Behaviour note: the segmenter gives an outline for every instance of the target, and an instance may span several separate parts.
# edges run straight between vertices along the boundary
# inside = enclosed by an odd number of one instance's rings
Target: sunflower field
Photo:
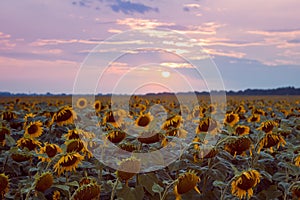
[[[222,199],[277,199],[281,200],[300,199],[300,96],[227,96],[226,104],[218,105],[211,102],[209,96],[197,96],[198,102],[189,101],[189,95],[185,104],[180,103],[175,95],[130,96],[129,101],[114,102],[109,96],[97,96],[93,99],[84,97],[59,96],[19,97],[4,97],[0,99],[0,199],[17,200],[39,199],[58,200],[70,199],[75,200],[114,200],[139,200]],[[161,153],[164,149],[175,158],[170,162]],[[163,166],[155,169],[154,164]]]

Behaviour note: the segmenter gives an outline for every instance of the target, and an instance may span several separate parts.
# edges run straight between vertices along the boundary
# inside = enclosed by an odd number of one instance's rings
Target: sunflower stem
[[[225,196],[226,193],[228,188],[231,183],[236,177],[235,175],[228,183],[222,192],[220,200],[224,200]]]
[[[167,193],[171,186],[175,184],[177,182],[177,178],[176,180],[172,181],[165,189],[163,194],[160,200],[164,200],[166,197]]]
[[[119,183],[119,179],[117,178],[115,183],[114,184],[113,188],[112,189],[111,198],[109,199],[113,200],[114,198],[116,189]]]

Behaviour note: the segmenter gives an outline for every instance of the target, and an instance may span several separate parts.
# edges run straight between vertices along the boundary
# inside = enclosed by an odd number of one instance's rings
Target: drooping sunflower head
[[[101,186],[96,183],[92,183],[88,184],[85,184],[79,187],[74,193],[71,198],[71,200],[94,200],[99,199],[100,195],[100,192]]]
[[[258,114],[254,114],[250,116],[247,121],[250,122],[254,122],[252,123],[256,122],[259,122],[260,120],[260,115]]]
[[[102,104],[100,100],[96,100],[94,103],[94,106],[93,104],[95,112],[98,113],[102,110]]]
[[[259,128],[257,129],[260,130],[261,130],[265,132],[265,133],[269,133],[272,132],[272,131],[275,126],[279,126],[277,125],[279,124],[272,120],[268,120],[263,122],[262,122]]]
[[[72,107],[68,106],[64,106],[55,113],[54,114],[52,118],[52,125],[55,121],[56,124],[60,126],[69,124],[73,124],[75,119],[77,118],[77,114],[76,113],[73,109]]]
[[[66,171],[76,171],[76,169],[81,162],[83,159],[84,161],[84,157],[77,152],[70,152],[72,153],[68,153],[62,154],[60,158],[54,166],[54,171],[58,173],[59,176],[62,172],[63,173]]]
[[[226,124],[232,127],[239,121],[239,115],[232,112],[231,113],[227,113],[224,120],[224,124]]]
[[[150,144],[155,143],[160,141],[161,137],[159,133],[153,132],[142,132],[142,134],[137,138],[139,142],[147,144]]]
[[[66,152],[70,153],[73,152],[85,152],[86,148],[86,146],[84,142],[80,139],[71,139],[73,140],[69,140],[65,141],[66,148]]]
[[[201,193],[197,187],[198,182],[200,182],[200,179],[194,171],[193,171],[190,170],[186,172],[180,175],[177,179],[177,181],[174,187],[174,193],[176,197],[176,200],[180,200],[181,199],[181,195],[188,192],[193,189],[200,194],[202,194]]]
[[[117,177],[121,180],[125,180],[127,185],[129,179],[131,179],[135,174],[139,173],[141,166],[141,161],[138,159],[134,157],[130,157],[132,158],[123,159],[119,164],[118,170],[116,172]]]
[[[10,129],[5,126],[2,126],[1,122],[0,125],[0,145],[5,146],[6,142],[5,137],[6,139],[6,135],[10,135],[11,132]]]
[[[2,111],[1,118],[1,119],[9,122],[10,121],[17,118],[17,114],[15,112],[11,111],[4,111],[3,113]]]
[[[47,154],[47,157],[39,156],[39,159],[43,160],[41,161],[44,162],[50,162],[53,157],[57,155],[57,154],[62,152],[62,150],[59,146],[55,144],[51,144],[47,142],[46,142],[44,146],[40,148],[40,152],[38,153],[43,154]]]
[[[250,138],[245,136],[241,136],[239,137],[232,137],[227,140],[224,145],[224,149],[232,155],[234,156],[239,155],[245,155],[247,150],[249,150],[251,155],[253,146],[252,142]]]
[[[14,161],[18,162],[22,162],[30,160],[32,158],[32,154],[31,154],[27,151],[22,150],[16,147],[10,149],[11,155],[11,157]]]
[[[259,172],[257,170],[251,169],[250,170],[244,171],[235,177],[231,184],[232,190],[231,188],[231,193],[241,199],[245,197],[246,197],[250,198],[253,194],[253,189],[260,181],[261,176]]]
[[[273,147],[277,145],[277,149],[278,148],[281,146],[285,146],[286,142],[283,136],[277,133],[276,133],[268,132],[270,133],[265,133],[264,137],[259,141],[258,145],[258,153],[260,153],[261,149],[266,148],[270,148],[270,152],[273,152]]]
[[[215,132],[217,130],[218,126],[218,122],[210,117],[205,117],[205,118],[200,120],[198,125],[196,129],[196,134],[198,134],[202,132]]]
[[[76,101],[76,108],[82,109],[86,108],[88,103],[86,98],[82,97],[80,99],[79,97]]]
[[[17,142],[17,146],[21,148],[27,148],[31,151],[36,149],[36,148],[41,146],[41,143],[37,140],[33,138],[29,138],[24,137],[20,138]]]
[[[29,137],[33,138],[40,137],[38,136],[42,135],[43,131],[43,123],[40,121],[33,121],[29,123],[25,128],[25,132],[24,134],[29,136]]]
[[[146,113],[148,114],[143,114],[139,115],[139,116],[135,121],[136,126],[145,127],[147,127],[150,123],[152,121],[153,117],[150,113]]]
[[[0,175],[0,195],[1,199],[4,199],[4,195],[8,192],[9,188],[9,180],[8,176],[7,176],[3,173],[1,174]]]
[[[168,130],[170,128],[179,128],[179,125],[180,127],[182,121],[182,117],[179,115],[175,115],[171,117],[166,120],[162,125],[162,129],[164,130]]]
[[[107,137],[108,140],[113,143],[118,143],[122,141],[124,138],[125,140],[126,134],[126,132],[119,130],[114,130],[110,132],[109,132],[106,137]]]
[[[235,129],[235,134],[240,136],[249,134],[250,132],[250,127],[245,125],[238,125]]]
[[[103,123],[105,126],[108,122],[109,123],[115,127],[120,127],[122,123],[123,119],[127,114],[125,110],[121,109],[115,111],[111,111],[111,110],[106,112],[103,118]]]
[[[34,186],[35,190],[40,192],[44,192],[52,186],[54,180],[53,177],[52,173],[49,171],[47,172],[45,172],[40,175],[36,175],[35,182],[34,181]]]
[[[235,109],[235,113],[243,114],[247,112],[246,111],[244,105],[240,105]]]

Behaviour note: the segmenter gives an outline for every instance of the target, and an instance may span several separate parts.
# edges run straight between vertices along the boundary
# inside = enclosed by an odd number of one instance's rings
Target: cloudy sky
[[[207,0],[63,0],[40,1],[36,0],[1,0],[0,5],[0,91],[42,93],[70,93],[74,91],[131,93],[170,91],[184,91],[213,89],[242,90],[248,88],[273,88],[287,86],[300,87],[300,32],[299,15],[300,0],[255,0],[251,1],[225,0],[213,1]],[[151,32],[147,29],[162,30]]]

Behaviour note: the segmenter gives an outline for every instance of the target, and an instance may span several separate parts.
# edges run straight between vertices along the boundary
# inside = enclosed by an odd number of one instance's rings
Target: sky
[[[258,1],[221,0],[217,1],[204,0],[63,0],[40,1],[36,0],[1,0],[0,5],[0,90],[15,93],[90,93],[140,93],[170,91],[168,92],[215,90],[243,90],[249,88],[257,88],[261,89],[291,86],[300,88],[300,12],[300,0],[274,0]]]

